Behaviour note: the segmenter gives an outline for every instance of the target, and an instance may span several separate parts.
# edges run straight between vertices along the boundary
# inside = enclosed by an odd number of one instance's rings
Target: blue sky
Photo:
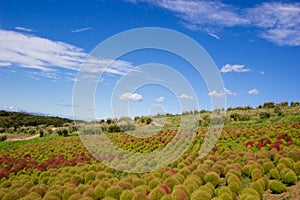
[[[175,30],[187,35],[202,45],[214,61],[224,82],[224,91],[208,91],[202,78],[196,74],[191,65],[184,60],[169,53],[156,50],[144,50],[133,52],[120,57],[111,72],[107,72],[104,81],[99,81],[95,97],[95,110],[98,118],[104,118],[112,116],[111,97],[117,82],[124,74],[140,65],[154,62],[163,64],[175,69],[190,82],[196,94],[200,109],[211,109],[210,97],[226,94],[228,108],[243,105],[257,106],[267,101],[299,101],[300,43],[300,4],[295,1],[243,1],[225,0],[221,1],[195,0],[188,1],[178,0],[143,0],[107,1],[103,0],[93,1],[46,1],[30,0],[24,1],[0,0],[0,109],[11,110],[19,110],[63,116],[72,116],[72,94],[77,72],[86,57],[99,43],[116,34],[131,29],[145,27],[160,27]],[[127,102],[130,112],[130,116],[152,114],[158,111],[162,112],[179,113],[181,109],[178,103],[180,99],[186,102],[186,109],[193,109],[194,104],[188,103],[196,98],[186,91],[177,96],[172,93],[172,89],[150,84],[133,91],[125,91],[117,97],[121,101]]]

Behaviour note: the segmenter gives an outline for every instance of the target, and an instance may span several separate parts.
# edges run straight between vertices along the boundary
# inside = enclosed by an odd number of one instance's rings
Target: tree
[[[296,107],[300,105],[300,103],[298,102],[293,102],[293,100],[290,104],[291,107]]]

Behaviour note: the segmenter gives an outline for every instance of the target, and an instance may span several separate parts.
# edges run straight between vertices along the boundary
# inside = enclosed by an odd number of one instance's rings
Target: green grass
[[[44,142],[52,140],[59,138],[61,138],[61,136],[54,136],[54,135],[52,136],[44,137],[40,138],[36,138],[29,140],[14,141],[10,141],[2,142],[0,144],[0,151],[3,150],[11,149],[28,144],[31,144],[39,142]]]

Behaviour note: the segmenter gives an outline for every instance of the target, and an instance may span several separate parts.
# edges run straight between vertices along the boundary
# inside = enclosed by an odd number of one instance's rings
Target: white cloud
[[[85,28],[74,29],[76,30],[71,30],[72,34],[73,33],[83,32],[91,29],[90,27],[83,27]]]
[[[255,33],[259,32],[258,36],[276,44],[280,46],[284,45],[293,46],[300,46],[300,2],[272,2],[256,4],[254,6],[246,8],[241,8],[234,5],[226,4],[219,1],[201,0],[188,0],[190,1],[182,0],[139,0],[141,1],[130,0],[126,1],[134,3],[144,2],[163,8],[172,12],[180,18],[180,23],[188,28],[188,29],[207,32],[206,29],[208,27],[215,30],[221,30],[224,28],[237,27],[248,28],[251,33],[253,27],[256,28]]]
[[[12,31],[0,30],[0,67],[12,65],[18,67],[34,69],[46,73],[58,73],[58,69],[67,69],[73,71],[78,71],[80,66],[85,60],[88,55],[83,49],[70,44],[58,41],[54,41],[47,39],[35,36]],[[133,68],[132,63],[120,60],[116,60],[101,58],[95,58],[91,57],[85,62],[85,66],[84,70],[92,73],[97,72],[105,72],[110,74],[121,75],[125,74],[129,70]],[[108,69],[105,68],[109,65]]]
[[[4,62],[0,61],[0,67],[12,66],[11,65],[11,63],[9,62]]]
[[[249,90],[248,93],[252,95],[256,95],[260,93],[259,92],[258,89],[254,88],[256,89]]]
[[[17,107],[10,105],[6,105],[2,106],[2,109],[7,110],[16,110],[17,108]]]
[[[142,95],[135,93],[131,93],[127,92],[129,93],[123,93],[120,97],[121,100],[134,101],[142,101]]]
[[[247,9],[248,18],[252,20],[252,24],[262,29],[261,30],[260,36],[280,46],[286,45],[291,46],[300,46],[300,3],[289,3],[273,2],[268,3],[264,3],[252,8]]]
[[[244,72],[248,72],[251,70],[247,68],[246,69],[244,65],[233,65],[227,64],[223,66],[221,70],[222,73],[235,72],[239,73]]]
[[[164,97],[159,97],[154,100],[157,102],[162,103],[164,101]]]
[[[13,28],[17,29],[16,30],[29,32],[33,32],[33,30],[28,28],[22,27],[17,27],[19,26]]]
[[[188,95],[184,93],[180,95],[179,98],[184,99],[193,99],[193,97]]]
[[[238,94],[234,92],[233,92],[228,89],[224,88],[224,90],[220,91],[213,90],[207,94],[210,96],[216,97],[220,97],[224,95],[229,95],[234,96]]]

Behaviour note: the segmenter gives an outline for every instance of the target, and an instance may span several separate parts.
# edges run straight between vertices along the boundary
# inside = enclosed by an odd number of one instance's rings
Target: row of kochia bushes
[[[242,199],[261,199],[264,192],[269,189],[274,193],[278,194],[286,191],[286,187],[293,185],[297,182],[297,176],[300,176],[300,171],[299,150],[292,150],[283,154],[273,151],[269,153],[263,152],[254,153],[250,152],[244,152],[229,156],[221,156],[211,155],[205,159],[201,159],[190,156],[185,156],[177,161],[172,168],[168,167],[154,172],[142,174],[130,174],[123,172],[119,172],[104,166],[100,163],[90,164],[79,164],[73,167],[64,167],[43,172],[35,171],[29,174],[24,174],[20,173],[9,177],[1,179],[0,199],[15,199],[23,197],[26,199],[94,199],[149,199],[153,200],[158,199],[235,199],[239,196]],[[299,156],[292,159],[284,155],[293,154]],[[240,162],[235,162],[241,158],[245,161]],[[250,180],[246,185],[242,182]]]
[[[264,193],[268,190],[275,194],[286,192],[288,187],[298,183],[300,174],[300,159],[299,138],[295,136],[299,133],[299,125],[272,126],[255,127],[226,127],[215,150],[211,152],[209,156],[201,159],[197,157],[198,148],[204,133],[200,132],[187,153],[164,169],[142,174],[131,174],[115,170],[105,166],[92,158],[86,163],[80,163],[75,166],[63,166],[41,170],[19,171],[1,179],[0,184],[0,199],[16,199],[24,197],[24,199],[149,199],[227,199],[262,199]],[[0,152],[0,156],[8,154],[12,157],[21,158],[30,153],[31,158],[40,163],[62,154],[68,160],[73,158],[76,152],[88,153],[78,138],[63,138],[45,143],[38,143]],[[126,149],[138,148],[143,152],[147,152],[152,146],[163,147],[177,132],[173,131],[164,131],[154,136],[152,143],[149,138],[147,144],[144,139],[135,139],[125,134],[115,134],[109,135],[110,139],[120,146]],[[254,145],[246,147],[245,144],[250,141],[259,141],[259,138],[270,138],[271,143],[278,140],[279,133],[282,141],[281,150],[264,148],[258,148]],[[283,141],[290,136],[294,144],[288,145]],[[227,143],[221,143],[227,138]],[[0,168],[4,166],[0,163]]]

